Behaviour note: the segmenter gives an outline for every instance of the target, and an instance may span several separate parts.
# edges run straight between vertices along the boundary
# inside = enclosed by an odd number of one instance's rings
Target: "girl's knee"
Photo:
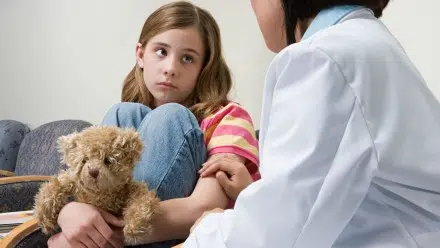
[[[192,130],[197,133],[201,133],[200,127],[196,118],[190,110],[182,105],[175,103],[170,103],[159,106],[148,114],[147,121],[144,121],[139,128],[142,130],[148,130],[148,132],[157,132],[165,130],[170,134],[179,135],[188,133]]]
[[[137,128],[147,114],[149,113],[150,109],[146,106],[139,103],[124,102],[113,105],[112,107],[106,114],[102,122],[103,125],[110,125],[122,127],[133,127]]]
[[[144,105],[139,103],[127,102],[123,102],[115,104],[114,104],[111,108],[109,112],[125,112],[123,113],[137,112],[140,110],[148,107]]]
[[[118,103],[112,106],[112,107],[108,112],[106,116],[106,117],[111,116],[121,119],[127,118],[131,119],[135,117],[141,118],[151,111],[151,109],[143,104],[130,102],[121,102],[123,103]]]
[[[176,103],[166,103],[168,104],[164,104],[156,108],[155,111],[159,111],[167,113],[176,114],[186,114],[189,112],[190,112],[186,107],[180,104]]]
[[[160,115],[162,120],[173,121],[181,121],[193,123],[199,125],[197,124],[197,120],[196,118],[190,110],[184,106],[180,104],[174,103],[167,103],[156,108],[153,112],[156,112],[156,114]]]

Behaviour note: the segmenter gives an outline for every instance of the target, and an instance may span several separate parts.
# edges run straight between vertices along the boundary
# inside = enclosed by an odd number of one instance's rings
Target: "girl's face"
[[[284,12],[281,4],[281,0],[251,0],[251,4],[254,11],[261,31],[268,49],[274,52],[278,52],[287,46],[287,42],[284,25]]]
[[[154,98],[154,104],[156,107],[166,103],[183,103],[189,95],[193,92],[205,58],[205,48],[199,32],[196,28],[187,28],[183,29],[174,29],[163,32],[150,39],[143,49],[142,44],[138,43],[136,48],[137,62],[140,67],[143,68],[143,77],[146,86]]]

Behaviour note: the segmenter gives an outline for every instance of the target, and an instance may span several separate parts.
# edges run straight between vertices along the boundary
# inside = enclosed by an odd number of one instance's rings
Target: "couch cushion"
[[[61,165],[60,160],[60,155],[57,150],[57,139],[61,136],[69,134],[75,131],[79,132],[85,128],[91,126],[89,122],[78,120],[63,120],[59,121],[56,121],[45,124],[33,130],[26,135],[22,143],[18,154],[17,163],[15,170],[16,176],[31,175],[55,175],[61,168],[65,168],[65,165]]]
[[[37,180],[21,181],[13,181],[9,183],[8,182],[0,184],[0,195],[3,197],[0,197],[0,213],[9,212],[32,210],[34,206],[35,197],[42,183],[47,181],[35,179]],[[20,177],[13,177],[16,178],[22,178]]]
[[[12,120],[0,120],[0,170],[4,170],[14,172],[16,165],[17,157],[20,146],[25,136],[29,132],[29,128],[24,124],[20,122]]]

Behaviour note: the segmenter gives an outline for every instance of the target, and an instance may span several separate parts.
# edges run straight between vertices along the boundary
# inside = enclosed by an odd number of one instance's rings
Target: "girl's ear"
[[[144,48],[143,48],[141,43],[137,43],[136,46],[136,60],[139,67],[142,68],[144,67],[143,61],[144,53]]]

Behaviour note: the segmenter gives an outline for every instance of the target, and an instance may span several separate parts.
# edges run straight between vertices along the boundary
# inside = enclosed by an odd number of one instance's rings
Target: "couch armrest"
[[[15,173],[5,170],[0,170],[0,178],[6,177],[10,177],[15,176]]]
[[[0,241],[0,247],[9,248],[14,248],[18,246],[23,247],[36,247],[45,246],[47,242],[47,236],[41,233],[37,220],[34,217],[26,222],[16,227],[6,236]]]
[[[8,177],[0,178],[0,195],[2,196],[0,199],[0,213],[7,212],[24,211],[33,209],[35,195],[37,194],[41,184],[50,180],[51,176],[16,176],[14,177]]]

